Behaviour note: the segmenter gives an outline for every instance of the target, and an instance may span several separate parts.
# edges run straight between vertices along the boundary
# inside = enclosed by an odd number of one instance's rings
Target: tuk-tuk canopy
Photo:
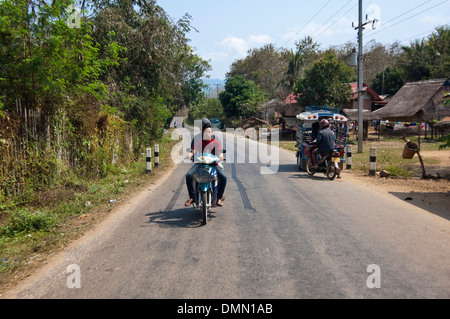
[[[305,112],[298,115],[297,114],[297,119],[305,121],[318,121],[325,118],[334,120],[336,122],[347,122],[348,118],[341,114],[340,114],[338,109],[331,108],[329,107],[324,107],[316,106],[314,107],[307,107]]]

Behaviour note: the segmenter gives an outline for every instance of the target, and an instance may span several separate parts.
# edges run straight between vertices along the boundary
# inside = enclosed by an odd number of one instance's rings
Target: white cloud
[[[229,57],[229,54],[225,52],[215,51],[207,54],[205,58],[208,60],[215,61],[227,61]]]
[[[245,57],[249,48],[248,45],[244,39],[239,38],[231,36],[222,40],[220,44],[223,46],[227,47],[230,52],[236,54],[240,57]]]
[[[268,35],[250,35],[249,37],[249,41],[256,44],[267,44],[271,42],[271,37]]]
[[[428,15],[421,18],[420,19],[421,22],[424,22],[432,25],[435,26],[448,24],[448,16],[447,18],[443,16],[437,15],[432,16]]]

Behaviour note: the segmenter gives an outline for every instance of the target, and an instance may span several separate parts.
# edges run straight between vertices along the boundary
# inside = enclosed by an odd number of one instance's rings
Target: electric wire
[[[377,34],[389,29],[397,25],[415,17],[421,14],[437,7],[449,1],[450,0],[446,0],[437,4],[409,17],[389,26],[378,31],[367,35],[366,38],[372,37]],[[402,15],[390,20],[389,22],[390,22],[404,15],[404,14]],[[411,9],[411,10],[407,12],[410,12],[415,9]]]
[[[321,7],[321,8],[306,24],[300,29],[284,44],[283,43],[283,47],[291,41],[302,31],[303,31],[306,26],[314,20],[314,18],[318,16],[325,8],[331,1],[332,0],[329,0],[329,1],[325,3],[325,5]]]
[[[315,40],[317,40],[323,34],[327,31],[334,25],[347,15],[347,14],[357,6],[357,4],[356,4],[347,11],[339,18],[337,19],[325,29],[319,34],[316,37],[315,35]],[[343,10],[347,5],[350,1],[339,10],[336,14]],[[310,37],[314,37],[315,32],[312,36]]]
[[[368,38],[384,31],[407,20],[412,18],[423,13],[436,7],[448,1],[449,0],[446,0],[442,2],[422,11],[395,24],[382,29],[376,32],[365,34],[365,38]],[[393,18],[386,22],[383,22],[383,25],[388,24],[393,21],[394,21],[419,8],[432,1],[434,0],[428,0],[412,8]],[[349,42],[353,41],[354,37],[351,38],[345,42]]]

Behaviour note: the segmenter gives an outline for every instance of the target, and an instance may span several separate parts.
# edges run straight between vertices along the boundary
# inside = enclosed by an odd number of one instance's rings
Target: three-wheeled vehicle
[[[335,132],[336,148],[340,155],[340,162],[341,169],[346,160],[346,148],[348,140],[348,119],[337,109],[321,106],[312,106],[306,108],[306,112],[302,113],[297,116],[297,148],[298,150],[296,154],[297,158],[297,165],[300,171],[304,171],[312,148],[320,128],[319,124],[321,120],[326,119],[330,121],[331,129]]]

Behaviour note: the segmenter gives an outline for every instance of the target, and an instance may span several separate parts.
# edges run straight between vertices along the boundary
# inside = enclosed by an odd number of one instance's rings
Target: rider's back
[[[331,151],[335,148],[335,136],[332,130],[328,128],[321,130],[318,135],[317,141],[318,149],[319,153],[324,154],[322,153],[327,153]]]

